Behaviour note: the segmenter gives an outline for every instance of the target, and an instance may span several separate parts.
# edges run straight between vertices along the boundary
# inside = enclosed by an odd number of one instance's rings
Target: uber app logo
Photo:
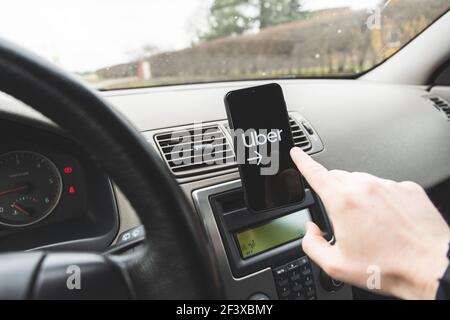
[[[263,129],[257,131],[254,129],[250,129],[245,131],[241,129],[231,130],[232,136],[234,136],[236,157],[238,164],[247,164],[261,166],[261,175],[274,175],[278,173],[279,165],[279,144],[282,139],[283,130],[279,129],[275,129],[271,130]]]
[[[249,148],[260,145],[264,145],[268,142],[273,143],[277,141],[281,141],[281,133],[283,130],[278,129],[270,132],[266,135],[262,133],[258,134],[253,129],[250,133],[250,141],[251,142],[247,143],[245,138],[245,134],[242,134],[241,137],[245,146]]]

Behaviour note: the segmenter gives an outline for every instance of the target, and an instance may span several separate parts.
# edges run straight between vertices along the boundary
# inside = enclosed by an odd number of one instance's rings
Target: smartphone
[[[259,212],[287,206],[301,202],[305,195],[303,178],[290,157],[290,150],[294,145],[289,119],[282,89],[277,83],[265,85],[227,92],[225,99],[225,103],[227,115],[234,142],[234,148],[244,191],[246,203],[249,209],[255,212]]]

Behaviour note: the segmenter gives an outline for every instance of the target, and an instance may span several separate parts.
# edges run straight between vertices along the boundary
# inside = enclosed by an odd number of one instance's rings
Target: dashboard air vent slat
[[[290,118],[290,124],[294,142],[295,146],[302,148],[305,152],[310,150],[312,147],[311,143],[309,139],[306,135],[304,129],[298,124],[296,120],[291,117]]]
[[[450,120],[450,103],[438,96],[432,95],[434,96],[428,96],[424,97],[427,98],[434,106],[437,110],[443,113],[446,117],[449,122]]]
[[[155,135],[155,141],[164,159],[167,163],[172,172],[176,175],[182,175],[195,174],[201,171],[212,171],[227,167],[231,165],[235,165],[234,158],[234,152],[224,134],[218,125],[209,125],[207,126],[189,127],[189,128],[162,133]]]

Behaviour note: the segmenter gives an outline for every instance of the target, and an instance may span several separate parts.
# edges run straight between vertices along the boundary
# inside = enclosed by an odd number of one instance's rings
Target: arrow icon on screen
[[[247,161],[249,162],[257,160],[255,161],[257,161],[257,165],[261,165],[260,164],[262,160],[262,156],[259,152],[255,151],[254,151],[256,155],[256,157],[248,158]]]

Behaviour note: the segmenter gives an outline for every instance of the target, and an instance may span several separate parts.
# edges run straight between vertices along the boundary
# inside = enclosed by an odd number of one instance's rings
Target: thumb
[[[336,260],[336,254],[335,247],[330,244],[323,236],[323,234],[319,227],[315,224],[309,221],[306,225],[306,233],[302,241],[302,247],[305,253],[318,265],[324,270],[328,269],[328,266],[335,264]]]

